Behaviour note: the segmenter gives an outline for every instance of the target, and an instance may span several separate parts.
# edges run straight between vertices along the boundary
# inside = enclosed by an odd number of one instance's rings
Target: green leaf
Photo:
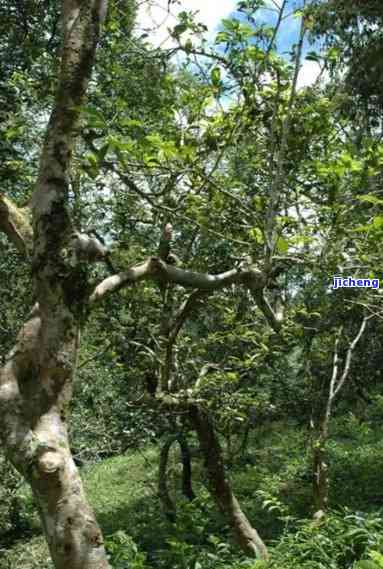
[[[282,237],[279,237],[278,241],[277,242],[277,251],[283,254],[288,252],[289,246],[288,241]]]
[[[383,567],[383,554],[377,551],[373,550],[369,552],[369,554],[372,560],[378,564],[379,566]]]
[[[124,118],[119,122],[120,126],[125,127],[142,127],[143,125],[142,121],[137,119]]]
[[[383,226],[383,216],[377,216],[373,218],[373,220],[372,224],[374,229],[381,229]]]
[[[211,70],[211,80],[213,84],[213,85],[217,86],[220,84],[221,78],[221,72],[219,68],[217,67],[216,67]]]
[[[233,32],[237,31],[240,25],[240,22],[236,19],[231,19],[225,18],[227,19],[222,19],[221,23],[223,27],[227,30],[231,32]]]
[[[379,198],[376,196],[372,194],[368,194],[364,195],[357,195],[356,198],[357,200],[375,205],[383,205],[383,199]]]
[[[103,116],[96,108],[92,107],[88,107],[83,110],[83,114],[85,115],[86,119],[86,126],[92,128],[105,128],[107,125],[105,120]]]
[[[190,53],[191,52],[193,48],[193,44],[191,40],[189,39],[185,42],[184,46],[184,50],[185,48],[186,53]]]
[[[309,61],[320,62],[321,58],[320,58],[319,54],[314,51],[309,51],[311,52],[308,52],[305,59]]]
[[[252,229],[249,232],[250,237],[256,241],[256,243],[261,244],[265,243],[264,242],[263,234],[260,228],[256,227]]]
[[[373,562],[374,561],[365,560],[361,560],[363,561],[359,561],[355,566],[355,569],[380,569],[380,566]]]
[[[328,50],[327,55],[328,60],[335,63],[338,58],[340,53],[340,49],[338,48],[333,47]]]
[[[109,143],[106,143],[100,148],[97,154],[97,157],[99,164],[102,164],[106,156],[109,149]]]
[[[217,34],[215,41],[215,44],[225,43],[229,41],[230,40],[230,36],[227,32],[221,31]]]
[[[226,379],[229,381],[235,382],[238,381],[239,378],[238,373],[234,372],[227,372],[226,375]]]
[[[179,38],[188,28],[188,25],[185,23],[178,23],[174,28],[172,34],[175,38]]]
[[[98,157],[96,154],[92,153],[85,155],[86,162],[87,161],[91,166],[95,167],[98,167]]]

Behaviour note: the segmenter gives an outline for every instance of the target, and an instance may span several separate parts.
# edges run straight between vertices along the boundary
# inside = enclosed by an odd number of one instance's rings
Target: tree
[[[47,128],[35,190],[27,207],[19,208],[7,196],[1,195],[1,229],[23,256],[31,262],[35,298],[36,302],[1,372],[0,395],[2,441],[8,457],[32,487],[53,560],[57,568],[97,569],[108,566],[101,533],[91,509],[86,500],[81,481],[70,452],[67,429],[67,417],[78,348],[80,328],[86,321],[88,306],[125,285],[149,278],[162,282],[171,281],[187,287],[210,291],[238,282],[243,283],[258,296],[265,285],[262,274],[250,268],[245,271],[235,269],[216,276],[187,272],[167,264],[161,258],[151,258],[139,265],[103,281],[90,294],[87,263],[102,261],[107,252],[96,240],[74,230],[69,205],[69,174],[73,149],[81,111],[92,69],[101,26],[105,16],[106,3],[88,1],[85,5],[76,1],[65,0],[63,4],[62,24],[63,34],[61,67],[54,105]]]
[[[245,552],[267,558],[267,549],[242,511],[227,478],[216,417],[232,420],[246,395],[263,387],[265,400],[278,397],[282,390],[272,376],[277,369],[290,405],[298,392],[294,383],[299,371],[284,377],[290,359],[301,370],[309,353],[318,365],[318,379],[328,378],[325,423],[318,422],[320,449],[324,447],[334,399],[345,380],[327,374],[333,346],[321,340],[353,315],[376,310],[369,296],[327,290],[333,274],[351,266],[364,271],[380,258],[376,238],[382,234],[381,200],[375,193],[382,151],[379,138],[369,124],[358,125],[342,104],[343,86],[335,83],[298,90],[298,77],[310,20],[299,12],[300,30],[289,63],[275,52],[275,42],[287,2],[282,2],[274,28],[256,24],[260,1],[240,2],[241,19],[226,19],[214,50],[182,42],[182,34],[189,28],[200,31],[184,12],[174,34],[188,59],[184,69],[170,72],[167,55],[155,50],[147,59],[141,44],[126,56],[124,31],[119,30],[118,41],[103,40],[100,66],[95,73],[96,83],[89,88],[89,104],[84,104],[105,7],[98,2],[64,1],[61,73],[41,155],[36,186],[28,206],[17,207],[18,192],[8,187],[0,197],[0,229],[31,266],[35,304],[0,375],[0,421],[3,444],[11,461],[31,484],[56,567],[100,568],[108,566],[99,528],[86,499],[70,451],[67,430],[68,408],[80,339],[79,333],[94,306],[113,294],[136,283],[154,282],[161,295],[142,289],[135,312],[154,309],[158,324],[149,346],[149,319],[139,321],[139,344],[156,360],[157,370],[147,399],[151,408],[185,413],[199,438],[212,493]],[[120,236],[116,258],[123,270],[105,278],[90,266],[108,260],[108,250],[98,239],[82,231],[89,210],[102,225],[102,232]],[[131,86],[130,70],[137,72],[131,83],[136,87],[155,77],[148,91],[149,109],[129,109],[126,100]],[[188,242],[181,255],[194,270],[183,269],[170,249],[171,227],[164,222],[176,220],[181,241]],[[191,330],[195,368],[174,356],[183,328]],[[217,370],[222,392],[202,376],[207,365],[236,358],[236,372]],[[238,384],[233,413],[216,412],[228,400],[230,375]],[[19,123],[14,116],[6,132],[6,151],[21,161],[8,141],[17,140]],[[197,302],[204,300],[208,322],[190,323]],[[223,329],[219,342],[209,337],[207,347],[197,344],[202,331],[213,332],[218,325]],[[102,198],[92,191],[104,184],[113,203],[106,216]],[[224,311],[228,288],[238,306]],[[146,258],[148,248],[155,247],[164,225],[163,239],[154,255]],[[344,310],[345,301],[357,305],[356,312]],[[133,54],[145,72],[141,75],[132,62]],[[75,153],[75,137],[80,129],[82,138]],[[177,378],[177,363],[186,374]],[[254,406],[255,395],[243,405]],[[159,106],[160,118],[150,114]],[[9,105],[13,94],[4,93]],[[298,386],[307,398],[308,388]],[[317,453],[319,467],[324,454]],[[162,458],[166,468],[166,445]],[[83,111],[85,128],[79,122]],[[108,313],[102,319],[111,325]]]
[[[108,567],[101,531],[87,502],[79,475],[71,456],[67,433],[67,409],[70,399],[79,338],[79,327],[85,317],[85,300],[87,292],[86,267],[77,259],[72,264],[69,252],[73,228],[68,206],[68,177],[74,143],[82,106],[92,69],[101,26],[105,16],[106,3],[98,1],[83,2],[64,0],[62,15],[63,32],[61,67],[54,105],[47,128],[36,185],[29,206],[23,209],[18,208],[5,196],[1,195],[0,227],[17,248],[31,263],[36,303],[18,336],[17,343],[9,355],[0,377],[1,438],[8,457],[32,487],[52,557],[57,568],[99,569]]]

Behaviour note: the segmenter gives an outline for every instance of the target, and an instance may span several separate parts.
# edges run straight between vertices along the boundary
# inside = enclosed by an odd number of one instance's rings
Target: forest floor
[[[193,459],[193,481],[197,499],[192,503],[185,502],[180,493],[180,463],[177,453],[172,454],[169,469],[169,487],[177,503],[178,512],[177,523],[173,524],[166,520],[161,510],[157,496],[158,450],[152,446],[141,451],[137,450],[90,465],[81,470],[88,495],[104,533],[115,567],[119,569],[171,568],[178,569],[201,569],[217,567],[255,567],[242,558],[232,543],[230,533],[210,497],[206,488],[200,459]],[[293,526],[297,520],[309,519],[312,514],[311,501],[310,449],[307,429],[286,422],[282,424],[265,425],[253,431],[248,448],[242,456],[236,456],[230,474],[234,488],[246,512],[265,540],[273,547],[286,537],[287,525]],[[328,450],[331,481],[330,502],[332,509],[347,508],[346,512],[379,512],[383,505],[383,442],[381,421],[362,424],[352,415],[346,415],[335,423]],[[5,549],[0,547],[0,569],[52,569],[47,546],[40,532],[30,493],[25,486],[19,489],[24,515],[28,522],[28,531]],[[326,567],[316,563],[296,567]],[[356,567],[356,565],[334,565],[330,567]],[[221,565],[224,557],[227,564]]]

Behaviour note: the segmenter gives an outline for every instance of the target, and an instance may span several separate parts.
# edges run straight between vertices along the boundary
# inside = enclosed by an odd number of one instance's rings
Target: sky
[[[183,10],[198,12],[197,19],[208,27],[208,39],[213,39],[222,19],[234,15],[236,6],[238,0],[179,0],[175,3],[171,3],[170,15],[168,9],[168,0],[150,0],[143,3],[139,11],[137,24],[139,30],[150,30],[148,38],[153,45],[169,48],[174,44],[166,28],[172,27],[177,23],[176,14]],[[288,51],[292,44],[297,41],[299,30],[299,20],[292,17],[287,19],[279,35],[278,48],[279,52]],[[319,66],[313,61],[304,61],[299,76],[298,87],[306,86],[314,82],[319,72]],[[263,10],[262,17],[266,23],[275,21],[276,14],[268,10]],[[280,4],[281,0],[267,0],[267,4],[271,7],[275,4]]]
[[[228,17],[235,9],[236,4],[236,0],[180,0],[175,4],[171,4],[171,12],[174,16],[178,13],[184,10],[189,11],[198,12],[198,20],[202,22],[208,27],[209,35],[214,36],[214,33],[217,29],[222,18]],[[168,33],[166,28],[171,27],[177,22],[175,17],[169,16],[168,11],[168,0],[155,0],[152,2],[144,2],[141,7],[138,16],[138,25],[143,28],[147,27],[149,28],[158,27],[150,37],[150,41],[156,45],[163,44],[166,48],[171,44]]]

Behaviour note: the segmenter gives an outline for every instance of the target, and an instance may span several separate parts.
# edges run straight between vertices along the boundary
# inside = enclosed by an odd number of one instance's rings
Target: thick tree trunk
[[[87,286],[87,271],[85,263],[71,263],[69,254],[71,234],[73,230],[68,207],[69,197],[68,173],[82,106],[91,73],[102,21],[106,12],[107,0],[62,0],[63,40],[60,75],[56,92],[55,103],[48,124],[41,158],[38,178],[28,211],[32,214],[32,225],[26,211],[20,210],[4,197],[0,196],[0,228],[27,258],[32,258],[32,271],[34,290],[37,303],[18,336],[17,342],[0,373],[0,434],[7,456],[30,484],[37,503],[45,534],[56,569],[105,569],[109,567],[101,533],[91,509],[86,500],[81,481],[70,452],[66,422],[78,346],[78,328],[85,320],[88,291]]]
[[[66,411],[71,395],[71,380],[76,357],[77,339],[72,329],[62,329],[61,341],[54,351],[49,341],[52,336],[57,338],[57,330],[63,323],[63,319],[51,320],[50,325],[55,326],[55,331],[43,325],[40,310],[36,306],[20,333],[17,342],[0,374],[0,431],[6,452],[11,461],[31,485],[50,550],[56,569],[105,569],[109,567],[103,545],[102,535],[84,494],[82,483],[70,452],[66,422]]]
[[[232,528],[237,542],[242,549],[247,555],[254,556],[264,559],[268,559],[268,554],[266,546],[243,512],[226,476],[225,471],[220,444],[214,430],[212,422],[207,412],[195,405],[191,405],[190,414],[191,420],[197,433],[203,455],[211,492],[215,499],[221,511],[227,519],[229,524]]]

